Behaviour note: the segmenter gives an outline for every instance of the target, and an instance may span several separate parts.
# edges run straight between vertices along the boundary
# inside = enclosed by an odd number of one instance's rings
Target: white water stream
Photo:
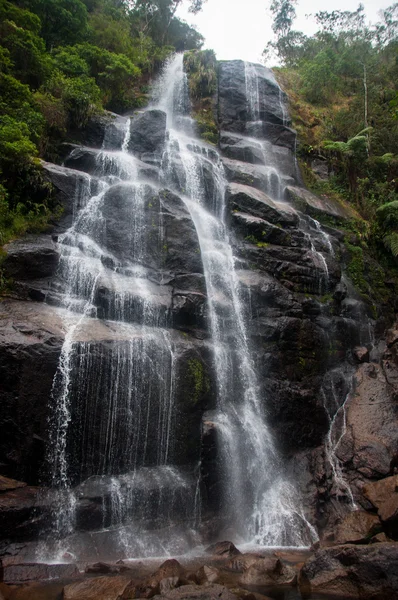
[[[246,317],[241,300],[241,294],[235,270],[235,262],[224,219],[226,181],[221,161],[215,149],[208,150],[204,143],[191,137],[192,124],[186,128],[187,118],[180,119],[189,104],[187,82],[183,67],[183,55],[176,55],[168,64],[155,92],[158,107],[166,112],[169,131],[169,140],[163,161],[165,183],[174,185],[179,193],[184,192],[184,200],[194,222],[200,245],[206,283],[218,390],[218,407],[214,418],[220,437],[219,447],[223,495],[222,511],[235,533],[242,541],[274,546],[305,545],[315,538],[314,532],[304,518],[295,489],[284,477],[281,463],[266,421],[266,401],[260,390],[247,336]],[[211,168],[215,187],[213,202],[205,204],[205,183],[203,175],[204,163]],[[249,91],[253,100],[250,108],[254,118],[258,117],[258,84],[250,76],[246,82],[254,82]]]

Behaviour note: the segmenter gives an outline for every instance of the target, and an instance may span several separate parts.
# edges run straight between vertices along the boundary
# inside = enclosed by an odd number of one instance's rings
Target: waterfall
[[[40,553],[42,558],[57,556],[60,560],[65,552],[73,554],[78,501],[102,496],[102,515],[98,524],[117,529],[116,553],[123,556],[168,554],[174,543],[158,542],[146,532],[145,523],[165,527],[171,525],[176,515],[187,522],[197,520],[197,476],[172,466],[174,449],[176,372],[177,366],[175,340],[167,327],[168,309],[151,278],[150,252],[161,254],[163,239],[162,220],[158,210],[155,217],[148,209],[156,199],[154,188],[139,179],[136,159],[127,151],[130,133],[130,119],[124,119],[121,150],[102,149],[97,156],[94,176],[84,178],[85,184],[77,191],[73,224],[59,239],[60,259],[58,274],[65,339],[52,389],[53,409],[51,420],[48,458],[52,488],[50,496],[54,506],[52,531]],[[127,233],[117,256],[112,249],[118,242],[108,225],[116,206],[122,210]],[[123,251],[128,259],[119,258]]]
[[[223,494],[221,510],[234,533],[242,541],[274,546],[303,545],[311,541],[313,533],[304,518],[293,486],[284,478],[283,467],[266,420],[265,400],[261,394],[247,332],[247,318],[241,298],[242,294],[235,269],[235,262],[225,220],[225,198],[226,180],[219,154],[191,134],[193,126],[186,114],[189,103],[187,80],[183,68],[183,56],[178,54],[168,62],[156,91],[156,106],[166,112],[170,138],[163,158],[163,176],[165,184],[173,187],[177,193],[182,194],[195,226],[199,241],[205,277],[217,382],[217,409],[213,419],[217,428],[219,438],[220,472]],[[249,66],[245,71],[247,84],[254,94],[250,113],[259,118],[258,83]],[[204,168],[211,169],[214,186],[213,197],[209,199],[203,174]]]
[[[167,250],[168,210],[176,210],[175,224],[184,218],[192,229],[197,254],[193,274],[203,270],[207,301],[206,319],[213,361],[217,401],[212,420],[217,431],[217,477],[221,488],[220,512],[235,542],[272,546],[300,546],[310,544],[317,536],[306,520],[295,487],[288,478],[267,421],[266,402],[259,383],[248,331],[247,291],[241,286],[229,234],[226,195],[227,182],[220,152],[196,137],[182,55],[178,54],[169,60],[154,89],[152,107],[166,113],[168,133],[160,166],[160,183],[152,182],[144,163],[131,155],[131,118],[118,118],[112,126],[117,129],[118,148],[114,148],[114,129],[106,134],[103,146],[96,154],[94,166],[77,193],[72,226],[59,238],[60,260],[57,276],[57,296],[66,332],[52,391],[53,406],[48,459],[51,472],[53,511],[53,528],[41,556],[80,555],[80,526],[85,526],[88,502],[94,531],[89,539],[101,556],[136,557],[168,555],[185,552],[198,544],[202,512],[202,466],[198,439],[196,455],[186,465],[178,447],[181,393],[185,398],[182,354],[189,348],[195,353],[198,345],[173,327],[171,286],[166,283],[174,277],[164,265],[164,254]],[[255,73],[249,64],[246,76],[248,89],[253,88],[254,102],[250,114],[259,117],[260,95]],[[276,159],[265,168],[271,190],[281,197],[281,177]],[[79,147],[70,154],[70,161],[80,156]]]

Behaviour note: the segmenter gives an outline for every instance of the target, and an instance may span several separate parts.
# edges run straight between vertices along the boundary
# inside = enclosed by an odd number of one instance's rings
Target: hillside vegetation
[[[340,197],[354,205],[364,220],[357,234],[360,238],[359,246],[369,251],[387,266],[395,266],[398,255],[398,2],[380,12],[380,21],[373,25],[367,25],[362,4],[356,11],[321,11],[314,15],[319,28],[315,35],[307,36],[293,29],[297,0],[273,0],[271,7],[274,17],[273,28],[276,39],[268,44],[264,54],[269,61],[276,52],[282,66],[275,71],[280,84],[288,95],[293,125],[298,131],[298,152],[306,184],[315,191]],[[322,178],[313,173],[320,167],[324,174]]]
[[[203,44],[203,38],[197,31],[176,17],[176,10],[183,0],[17,0],[13,2],[0,0],[0,247],[14,236],[45,227],[50,215],[55,209],[51,187],[42,176],[38,157],[57,161],[59,144],[66,140],[73,139],[74,133],[84,126],[90,116],[105,109],[122,112],[127,109],[143,106],[148,100],[148,82],[167,56],[174,51],[197,49]],[[204,0],[191,0],[187,2],[192,13],[200,11]]]

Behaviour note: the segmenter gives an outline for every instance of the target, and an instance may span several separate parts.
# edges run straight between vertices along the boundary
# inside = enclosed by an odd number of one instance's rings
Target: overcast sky
[[[268,41],[272,39],[272,19],[269,7],[272,0],[208,0],[201,13],[195,16],[189,13],[187,7],[189,3],[179,9],[178,16],[196,27],[205,38],[205,48],[214,48],[218,59],[241,59],[254,62],[260,62],[262,52]],[[299,0],[296,8],[297,18],[293,27],[307,34],[315,33],[316,29],[314,21],[308,14],[321,10],[356,10],[359,0],[330,0],[326,3],[320,3],[315,0]],[[378,11],[393,4],[394,0],[363,0],[368,21],[374,22],[378,20]]]

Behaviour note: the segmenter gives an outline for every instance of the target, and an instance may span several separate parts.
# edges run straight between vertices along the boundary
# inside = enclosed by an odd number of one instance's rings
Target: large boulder
[[[25,280],[47,278],[54,275],[59,262],[59,254],[56,244],[50,236],[32,234],[21,239],[11,242],[5,246],[7,254],[3,262],[3,267],[7,276],[17,280]]]
[[[218,542],[206,548],[206,553],[218,556],[228,557],[240,555],[241,553],[232,542],[226,541]]]
[[[381,531],[381,525],[380,521],[376,515],[364,511],[358,510],[347,514],[337,526],[334,535],[334,543],[340,545],[354,543],[368,543],[372,537]]]
[[[154,110],[148,110],[134,118],[131,119],[130,128],[130,135],[128,143],[128,150],[141,159],[145,159],[148,154],[155,155],[160,161],[165,141],[166,131],[166,113],[160,110],[152,109]]]
[[[259,559],[248,567],[238,581],[241,585],[259,587],[265,586],[294,584],[297,578],[296,571],[291,567],[283,563],[278,557],[268,557]]]
[[[307,190],[304,188],[292,186],[287,186],[285,192],[289,201],[294,205],[296,209],[311,216],[316,217],[322,216],[330,217],[336,221],[347,220],[354,216],[353,212],[350,212],[349,209],[330,197],[324,196],[320,197]]]
[[[232,210],[236,210],[248,213],[255,217],[261,218],[272,224],[288,227],[294,227],[298,222],[298,215],[290,206],[284,203],[273,201],[268,195],[261,191],[243,183],[231,183],[227,189],[227,200]]]
[[[395,539],[398,539],[398,474],[379,481],[367,483],[362,490],[363,494],[371,503],[377,511],[379,517],[389,536]]]
[[[336,598],[368,600],[390,600],[398,595],[398,544],[382,543],[368,546],[337,546],[333,548],[318,550],[313,557],[307,560],[300,573],[299,584],[301,592],[307,594],[329,594]]]

